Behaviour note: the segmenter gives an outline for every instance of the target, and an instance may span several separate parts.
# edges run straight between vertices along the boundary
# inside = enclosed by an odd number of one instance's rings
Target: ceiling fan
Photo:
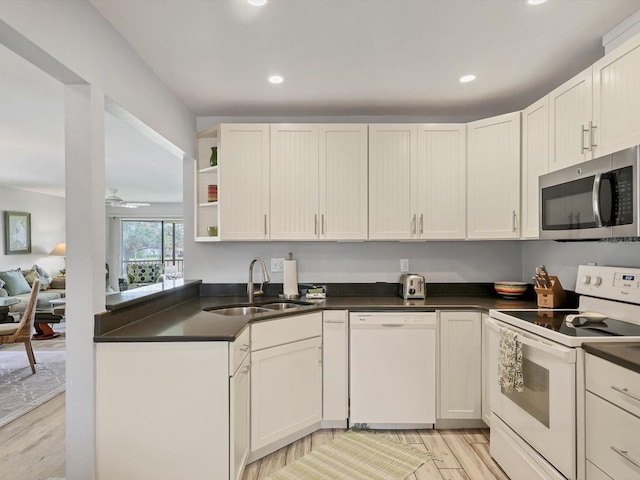
[[[150,206],[150,203],[142,202],[126,202],[120,197],[116,195],[118,190],[116,189],[109,189],[110,195],[105,198],[105,205],[112,207],[132,208],[145,207]]]

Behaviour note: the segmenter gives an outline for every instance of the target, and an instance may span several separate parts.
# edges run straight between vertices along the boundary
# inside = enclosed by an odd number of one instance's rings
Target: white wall
[[[22,190],[0,187],[0,230],[2,237],[2,248],[0,252],[0,270],[6,270],[18,268],[29,270],[34,264],[38,264],[53,276],[58,275],[60,269],[64,267],[64,258],[49,256],[49,252],[54,248],[57,243],[65,242],[65,199],[58,197]],[[32,254],[5,255],[4,234],[4,211],[14,211],[27,212],[31,214],[31,228]]]
[[[577,266],[581,264],[594,263],[601,265],[636,267],[640,268],[640,242],[618,242],[614,243],[598,242],[565,242],[543,241],[528,241],[522,243],[522,262],[523,280],[530,282],[535,272],[536,265],[544,264],[551,275],[557,275],[565,289],[575,290],[577,271]]]
[[[350,242],[346,243],[330,242],[251,242],[213,243],[189,245],[185,276],[189,278],[201,278],[204,282],[219,283],[244,283],[248,281],[248,266],[253,256],[261,256],[268,264],[271,257],[287,257],[290,251],[297,260],[299,283],[330,282],[397,282],[400,274],[400,258],[409,259],[411,273],[425,274],[427,282],[491,282],[497,280],[517,280],[521,278],[521,247],[519,242],[511,241],[481,242]],[[282,283],[282,273],[273,273],[270,279],[275,283]]]

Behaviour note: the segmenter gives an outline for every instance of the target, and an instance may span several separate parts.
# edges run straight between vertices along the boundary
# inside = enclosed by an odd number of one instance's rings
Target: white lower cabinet
[[[252,327],[252,349],[257,345],[265,347],[260,350],[251,350],[251,461],[266,455],[319,428],[322,416],[322,313],[314,313],[262,322]],[[276,344],[278,337],[274,331],[287,332],[291,323],[298,326],[298,338],[289,335],[290,343]],[[264,342],[261,337],[273,338],[272,342]]]
[[[482,327],[481,312],[439,311],[439,332],[440,336],[438,402],[437,415],[439,419],[482,419],[482,387],[481,383],[482,375],[481,337]]]
[[[240,480],[242,476],[247,460],[249,452],[250,428],[249,420],[250,418],[250,383],[251,371],[250,356],[247,355],[239,368],[230,379],[230,480]]]
[[[229,479],[229,385],[228,342],[159,342],[142,343],[96,343],[96,478],[100,480],[126,479],[131,480],[174,480],[181,477],[193,480]]]
[[[588,353],[585,357],[586,396],[585,401],[587,480],[606,478],[623,479],[640,479],[640,446],[638,442],[638,431],[640,431],[640,400],[640,374],[624,368]]]
[[[486,321],[489,317],[487,313],[482,313],[482,395],[482,419],[487,426],[491,427],[491,412],[489,379],[491,378],[489,368],[490,368],[489,355],[490,350],[489,347],[489,337],[487,329]]]
[[[322,428],[346,428],[348,415],[348,310],[329,310],[323,312],[323,405]]]

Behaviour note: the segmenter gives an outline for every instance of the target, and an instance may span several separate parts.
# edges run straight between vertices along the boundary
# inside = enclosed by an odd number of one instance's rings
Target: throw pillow
[[[5,283],[1,278],[0,280],[0,289],[2,289],[4,287]]]
[[[52,278],[46,271],[37,265],[33,265],[33,266],[29,272],[24,273],[25,280],[27,281],[30,286],[32,286],[35,279],[39,279],[41,286],[41,290],[47,290],[50,286]]]
[[[25,279],[21,269],[17,268],[19,269],[2,272],[0,272],[0,279],[5,282],[5,287],[4,287],[11,296],[19,295],[21,294],[30,293],[31,287]]]
[[[132,264],[128,266],[128,273],[129,283],[155,283],[162,272],[162,266],[159,264],[144,265]]]

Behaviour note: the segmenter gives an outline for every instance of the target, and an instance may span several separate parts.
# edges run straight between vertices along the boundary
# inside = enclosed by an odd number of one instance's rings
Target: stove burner
[[[640,336],[640,326],[626,322],[610,318],[595,317],[588,314],[581,316],[579,311],[571,310],[560,310],[538,309],[540,310],[502,311],[504,313],[525,321],[571,337],[591,337],[614,336]],[[566,321],[568,316],[570,321]]]

